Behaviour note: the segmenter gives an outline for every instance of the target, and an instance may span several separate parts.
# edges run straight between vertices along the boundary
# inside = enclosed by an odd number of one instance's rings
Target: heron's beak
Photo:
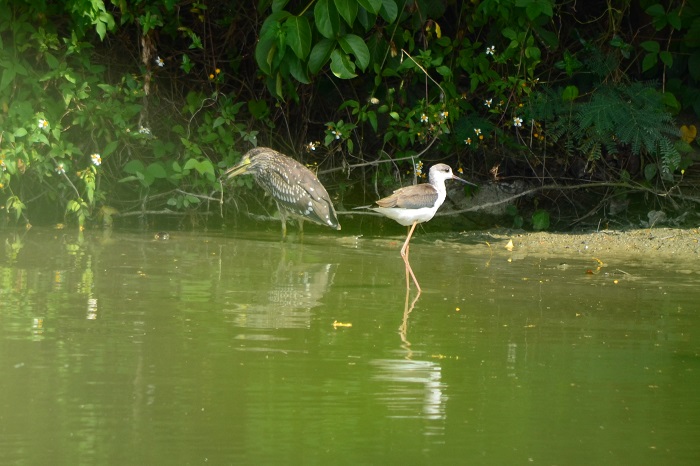
[[[478,187],[476,184],[472,183],[461,178],[455,175],[453,175],[452,179],[460,181],[463,183],[476,187]]]
[[[249,156],[244,156],[239,163],[232,167],[227,170],[224,174],[225,178],[231,178],[239,175],[244,174],[248,171],[251,161]]]

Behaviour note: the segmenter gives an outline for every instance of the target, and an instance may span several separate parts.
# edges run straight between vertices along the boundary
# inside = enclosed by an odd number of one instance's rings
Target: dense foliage
[[[476,177],[503,180],[516,177],[559,182],[574,180],[636,181],[645,186],[675,186],[697,150],[694,122],[700,111],[700,0],[594,2],[556,2],[549,0],[260,0],[255,8],[244,2],[155,0],[68,0],[64,2],[0,0],[0,198],[8,221],[37,221],[40,213],[50,221],[101,222],[109,225],[115,215],[159,213],[198,214],[219,209],[221,171],[256,143],[273,146],[337,176],[324,178],[338,201],[372,178],[376,184],[394,186],[398,175],[421,173],[417,153],[427,160],[445,160]],[[676,118],[688,119],[681,128]]]

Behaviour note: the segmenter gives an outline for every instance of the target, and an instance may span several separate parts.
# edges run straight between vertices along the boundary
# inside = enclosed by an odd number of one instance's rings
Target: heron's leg
[[[279,203],[278,205],[278,211],[280,216],[282,228],[282,240],[286,239],[287,232],[286,227],[287,220],[287,216],[284,211],[284,210],[280,208]]]

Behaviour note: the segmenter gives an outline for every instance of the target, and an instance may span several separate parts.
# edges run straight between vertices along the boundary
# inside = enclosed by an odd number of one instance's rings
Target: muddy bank
[[[606,230],[590,232],[566,233],[528,232],[518,230],[502,229],[490,231],[472,232],[465,232],[453,239],[456,243],[481,244],[496,257],[517,260],[531,255],[544,257],[577,258],[589,257],[607,261],[613,258],[640,261],[656,261],[684,263],[688,265],[695,263],[700,271],[700,229],[653,228],[620,231],[616,230]]]

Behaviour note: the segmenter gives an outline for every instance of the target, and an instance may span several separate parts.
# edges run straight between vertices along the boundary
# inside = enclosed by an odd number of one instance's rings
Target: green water
[[[0,265],[0,464],[55,465],[110,464],[509,464],[578,465],[603,464],[700,464],[700,271],[668,263],[611,261],[598,274],[591,257],[507,259],[506,255],[454,235],[447,237],[418,233],[411,250],[411,263],[424,291],[411,308],[415,293],[406,296],[404,268],[398,253],[402,238],[354,238],[337,233],[307,234],[303,242],[279,243],[278,234],[172,233],[169,241],[155,241],[150,233],[34,230],[21,234],[0,232],[4,247]]]

